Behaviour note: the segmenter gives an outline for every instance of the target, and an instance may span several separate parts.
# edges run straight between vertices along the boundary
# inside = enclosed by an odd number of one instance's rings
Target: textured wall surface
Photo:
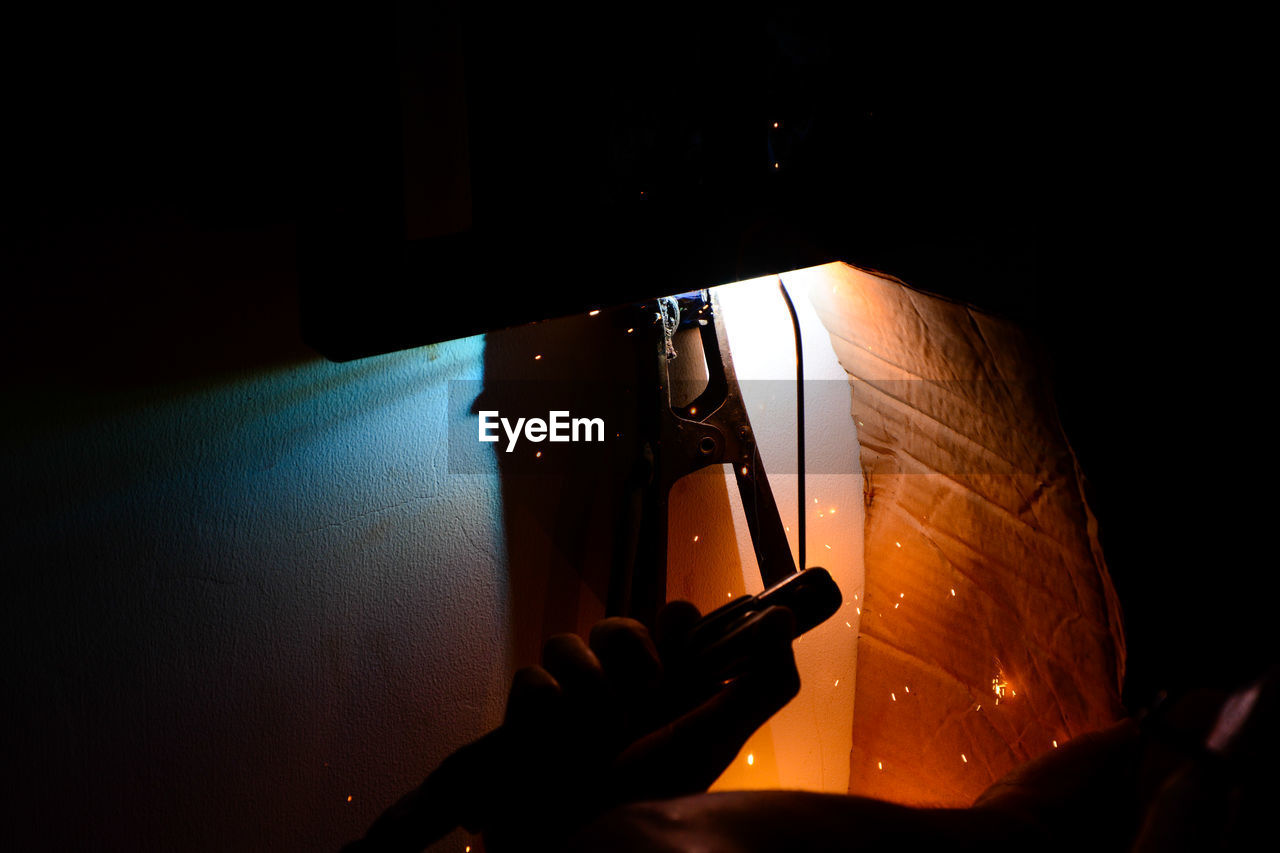
[[[52,849],[332,849],[445,753],[499,718],[507,673],[507,586],[496,477],[449,475],[444,462],[446,420],[471,414],[447,410],[446,379],[478,374],[484,342],[470,339],[353,364],[311,363],[147,401],[147,405],[29,437],[5,461],[19,503],[5,547],[15,611],[9,650],[18,669],[19,704],[19,813],[45,827]]]

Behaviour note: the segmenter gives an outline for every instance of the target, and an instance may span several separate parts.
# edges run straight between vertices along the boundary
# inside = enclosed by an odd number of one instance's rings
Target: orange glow
[[[352,795],[348,795],[346,799],[348,801],[346,802],[351,802],[353,800],[353,796]]]
[[[748,474],[748,469],[745,465],[741,468],[741,472],[743,476],[747,476]]]
[[[543,455],[541,451],[537,451],[535,454],[535,458],[539,458]]]
[[[697,407],[691,407],[690,410],[690,415],[696,415],[697,411]]]

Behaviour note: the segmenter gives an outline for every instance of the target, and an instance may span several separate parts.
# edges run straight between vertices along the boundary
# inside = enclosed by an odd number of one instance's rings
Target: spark
[[[900,603],[895,603],[894,608],[894,609],[898,609]]]
[[[850,622],[846,621],[846,626],[850,628],[852,627]]]
[[[857,609],[856,607],[857,614],[859,615],[861,614],[861,610],[859,606]]]
[[[596,316],[600,313],[600,309],[595,309],[588,312],[588,316]]]
[[[691,407],[689,411],[690,415],[696,415],[697,411],[697,407]]]
[[[748,470],[747,466],[743,466],[741,469],[741,473],[744,477],[748,475]]]
[[[747,757],[747,761],[748,765],[754,765],[754,757],[753,753],[749,753]]]
[[[968,760],[965,754],[962,753],[961,756],[963,762],[967,764]]]
[[[902,546],[900,542],[896,541],[895,542],[895,546],[899,548],[903,547]]]
[[[910,691],[909,686],[905,686],[904,689],[906,693],[909,693]]]
[[[835,514],[836,512],[836,508],[832,506],[829,510],[830,515],[831,514]]]
[[[900,599],[903,598],[905,598],[905,592],[901,592],[903,593],[900,593]]]
[[[819,503],[819,499],[817,498],[815,498],[813,502],[816,504]]]
[[[353,796],[352,795],[348,795],[346,799],[348,803],[349,802],[352,802],[353,798]]]
[[[833,686],[838,687],[839,681],[839,679],[836,679]]]
[[[883,764],[882,762],[878,762],[878,768],[879,770],[883,770]]]
[[[534,360],[541,360],[543,356],[541,355],[543,354],[539,354],[535,355]]]
[[[954,597],[956,596],[956,592],[954,588],[953,588],[949,591],[951,592],[951,596]]]
[[[626,334],[630,334],[634,332],[634,328],[629,328],[626,330]]]
[[[895,694],[891,692],[891,699],[896,702],[896,696]]]
[[[1058,748],[1058,743],[1056,739],[1052,741],[1052,745],[1054,749]]]
[[[541,451],[537,451],[535,454],[535,458],[539,458],[543,455]]]
[[[695,535],[692,541],[694,542],[698,542],[699,540],[699,535]]]
[[[825,544],[824,542],[824,547],[829,550],[833,549],[832,548],[829,544]]]
[[[779,122],[774,121],[772,126],[775,129],[779,128]]]

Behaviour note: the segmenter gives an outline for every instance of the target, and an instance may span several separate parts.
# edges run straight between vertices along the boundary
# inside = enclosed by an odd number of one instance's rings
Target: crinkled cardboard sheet
[[[811,289],[812,298],[850,380],[865,480],[865,588],[858,594],[861,611],[849,792],[910,804],[963,806],[1011,768],[1082,733],[1119,719],[1125,648],[1119,606],[1096,536],[1096,523],[1082,495],[1081,476],[1029,339],[1008,322],[842,264],[825,266],[831,286]]]

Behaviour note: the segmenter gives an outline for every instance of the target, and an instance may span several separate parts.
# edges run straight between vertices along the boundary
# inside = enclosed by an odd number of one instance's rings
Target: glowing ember
[[[588,312],[589,317],[590,316],[595,316],[599,314],[601,310],[597,309],[595,309]]]
[[[534,360],[539,360],[543,359],[541,354],[537,354],[536,356],[535,354]]]
[[[748,475],[748,469],[745,465],[741,469],[741,473],[744,477]]]
[[[353,798],[353,796],[352,795],[348,795],[346,799],[348,803],[349,802],[352,802]]]
[[[695,535],[692,541],[694,542],[698,542],[699,540],[699,535]]]
[[[634,328],[629,328],[626,330],[626,334],[630,334],[634,332]]]
[[[962,761],[967,764],[968,760],[965,754],[961,754]]]
[[[1058,743],[1056,739],[1052,741],[1052,745],[1054,749],[1058,748]]]
[[[1003,670],[999,675],[992,679],[992,689],[993,693],[996,697],[996,702],[998,705],[1001,699],[1016,697],[1016,692],[1008,681],[1005,680]]]
[[[891,692],[891,700],[896,702],[896,696],[895,694]]]
[[[883,770],[883,764],[882,762],[878,762],[878,768],[879,770]]]
[[[747,761],[748,765],[754,765],[754,757],[753,753],[749,753],[747,757]]]

